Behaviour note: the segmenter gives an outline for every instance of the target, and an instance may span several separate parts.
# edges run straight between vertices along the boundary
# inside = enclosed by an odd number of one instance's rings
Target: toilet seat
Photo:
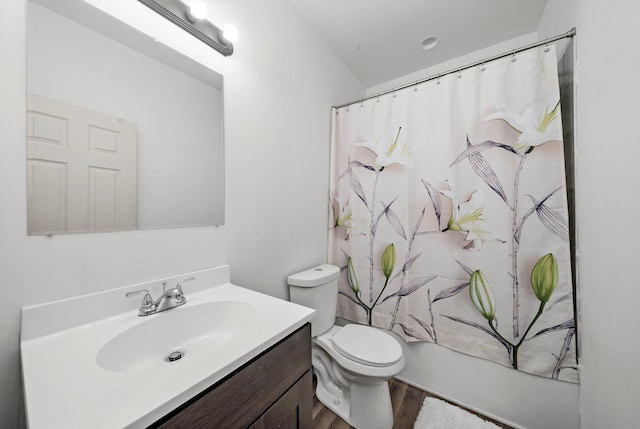
[[[314,347],[318,347],[331,356],[340,367],[346,371],[356,375],[370,377],[387,379],[396,375],[403,369],[405,362],[404,357],[402,354],[399,360],[391,365],[377,366],[361,363],[339,351],[336,347],[333,340],[335,335],[347,327],[344,327],[335,325],[326,332],[315,337],[312,340]],[[372,345],[374,350],[382,348],[376,340],[376,345]],[[387,344],[384,348],[394,349],[394,346]],[[397,342],[394,338],[388,335],[396,344]],[[402,349],[398,342],[397,347]],[[375,328],[366,327],[366,329],[374,329]],[[371,349],[371,344],[367,346]],[[375,360],[383,360],[381,359],[372,359]]]
[[[388,334],[374,328],[368,326],[353,324],[348,324],[333,335],[331,339],[335,350],[342,355],[347,358],[364,365],[376,367],[387,367],[395,364],[401,360],[403,356],[402,348],[396,340]]]

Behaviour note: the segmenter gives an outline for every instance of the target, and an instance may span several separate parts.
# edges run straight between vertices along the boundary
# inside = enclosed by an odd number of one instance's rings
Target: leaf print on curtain
[[[577,383],[574,321],[562,131],[555,49],[535,48],[518,54],[516,62],[508,58],[463,71],[462,76],[452,75],[334,111],[332,127],[329,251],[329,261],[343,269],[339,288],[338,315],[353,321],[392,330],[408,341],[427,341],[532,374]]]

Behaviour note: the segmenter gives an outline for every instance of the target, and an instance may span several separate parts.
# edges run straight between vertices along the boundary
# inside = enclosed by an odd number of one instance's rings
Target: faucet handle
[[[132,296],[137,295],[145,292],[145,296],[143,298],[142,303],[142,307],[147,307],[153,305],[153,300],[148,289],[143,289],[141,290],[129,291],[124,295],[128,298]]]
[[[183,294],[182,287],[182,283],[189,281],[194,281],[195,279],[195,277],[191,277],[182,280],[177,283],[176,288],[179,290],[180,294]]]
[[[141,289],[143,290],[138,290],[126,292],[125,296],[129,297],[143,293],[145,293],[140,307],[138,311],[138,316],[144,316],[155,313],[155,311],[153,299],[150,294],[149,290],[145,289]]]

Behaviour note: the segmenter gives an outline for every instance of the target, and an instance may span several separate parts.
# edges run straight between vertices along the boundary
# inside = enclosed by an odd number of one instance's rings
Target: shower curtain
[[[555,379],[577,382],[571,264],[559,92],[555,48],[543,46],[333,111],[332,132],[329,250],[329,261],[342,268],[339,286],[338,315],[353,321],[393,331],[408,341],[427,341],[522,371]]]

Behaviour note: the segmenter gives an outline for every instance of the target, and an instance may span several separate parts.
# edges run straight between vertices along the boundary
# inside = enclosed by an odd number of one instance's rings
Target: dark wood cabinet
[[[312,380],[311,371],[307,371],[303,377],[282,396],[250,426],[250,429],[271,429],[276,428],[283,429],[312,428],[312,417],[311,412],[307,412],[312,406],[312,397],[307,393],[312,392]]]
[[[312,429],[312,402],[313,394],[311,368],[311,342],[310,325],[306,324],[276,345],[269,349],[149,427],[151,428],[168,429],[247,429],[271,429],[275,428],[290,429]]]

